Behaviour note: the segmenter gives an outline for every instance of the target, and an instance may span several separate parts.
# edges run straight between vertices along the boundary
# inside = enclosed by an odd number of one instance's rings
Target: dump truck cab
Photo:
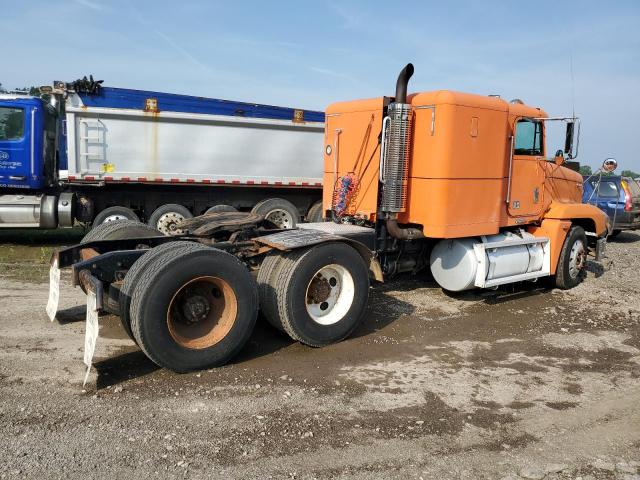
[[[23,95],[2,94],[0,98],[0,186],[4,189],[19,189],[23,191],[39,191],[53,184],[56,179],[55,175],[56,169],[55,162],[56,158],[55,141],[56,137],[55,110],[39,98]]]

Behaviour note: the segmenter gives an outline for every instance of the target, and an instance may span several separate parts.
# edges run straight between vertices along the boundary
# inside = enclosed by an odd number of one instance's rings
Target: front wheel
[[[359,324],[362,318],[367,304],[369,284],[368,270],[364,261],[357,251],[348,245],[340,243],[330,243],[313,247],[307,250],[295,251],[283,257],[278,269],[273,272],[269,281],[275,291],[278,310],[279,321],[286,332],[294,339],[308,345],[319,347],[340,341],[350,335]]]
[[[157,364],[177,372],[183,372],[222,365],[229,361],[245,344],[252,332],[256,321],[258,306],[258,297],[255,281],[245,266],[231,254],[199,244],[191,243],[170,251],[150,262],[139,277],[131,299],[130,311],[132,332],[139,345],[148,357]]]
[[[556,274],[554,278],[556,286],[561,289],[569,289],[575,287],[582,281],[586,264],[588,249],[586,235],[584,229],[578,226],[573,226],[569,232],[566,238],[561,251],[558,263]]]

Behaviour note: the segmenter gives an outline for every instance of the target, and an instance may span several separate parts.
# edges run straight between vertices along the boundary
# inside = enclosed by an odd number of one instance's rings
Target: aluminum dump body
[[[66,111],[68,154],[68,171],[60,174],[71,183],[92,182],[116,183],[121,182],[184,183],[321,187],[323,173],[322,154],[325,115],[321,112],[155,92],[104,87],[98,95],[72,94],[67,101]]]

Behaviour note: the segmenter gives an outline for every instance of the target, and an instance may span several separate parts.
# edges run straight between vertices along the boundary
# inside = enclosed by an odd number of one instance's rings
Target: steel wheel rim
[[[586,257],[586,251],[582,240],[577,240],[573,245],[570,252],[569,265],[569,273],[572,279],[577,278],[580,273],[583,269],[585,265]]]
[[[280,228],[287,229],[293,228],[293,217],[288,211],[281,209],[275,209],[270,211],[265,215],[265,219],[273,223]]]
[[[355,295],[355,284],[351,274],[343,265],[331,264],[319,269],[309,281],[305,294],[305,304],[307,312],[313,321],[321,325],[332,325],[340,321],[349,311],[353,303]]]
[[[102,223],[104,223],[121,220],[128,220],[128,217],[125,216],[120,214],[112,214],[114,215],[110,215],[105,218]]]
[[[207,276],[193,279],[182,286],[174,295],[169,304],[167,312],[167,324],[170,335],[177,344],[188,349],[204,349],[214,346],[225,338],[233,326],[237,317],[238,303],[235,293],[229,283],[217,277]]]
[[[177,225],[181,222],[185,220],[185,218],[183,215],[176,212],[168,212],[160,216],[157,223],[156,228],[161,232],[166,235],[179,235],[183,233],[182,229],[177,228]]]

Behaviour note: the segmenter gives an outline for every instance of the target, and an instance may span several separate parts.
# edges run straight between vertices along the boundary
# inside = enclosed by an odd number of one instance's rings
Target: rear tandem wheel
[[[329,243],[282,254],[279,260],[273,259],[270,272],[259,277],[259,291],[263,313],[276,328],[283,329],[292,339],[311,346],[319,347],[340,341],[349,336],[361,322],[367,303],[369,284],[368,269],[360,254],[352,247],[343,243]]]
[[[183,372],[222,365],[231,359],[245,344],[252,332],[257,317],[258,303],[256,284],[245,265],[229,253],[199,244],[187,242],[177,242],[180,246],[154,258],[140,275],[132,296],[130,309],[131,329],[139,346],[154,363],[177,372]]]

